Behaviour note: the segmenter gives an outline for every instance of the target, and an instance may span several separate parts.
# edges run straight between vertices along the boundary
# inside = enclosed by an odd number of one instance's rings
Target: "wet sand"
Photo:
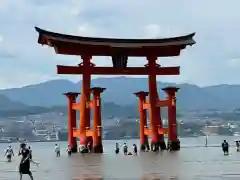
[[[195,147],[198,146],[203,146],[205,142],[205,137],[200,137],[198,138],[185,138],[181,140],[183,148],[179,152],[169,153],[170,152],[156,153],[150,152],[146,153],[142,153],[137,156],[124,156],[122,153],[118,155],[114,154],[115,141],[104,141],[105,152],[101,155],[95,154],[88,154],[84,156],[78,153],[69,158],[65,152],[66,143],[61,143],[61,157],[55,157],[54,150],[54,143],[35,143],[31,144],[33,149],[33,156],[35,161],[40,163],[39,167],[33,164],[31,169],[36,180],[50,180],[54,179],[59,180],[71,180],[94,179],[144,179],[156,179],[167,180],[171,179],[186,180],[218,180],[222,179],[231,180],[240,179],[239,166],[240,168],[240,153],[237,153],[235,147],[231,147],[229,156],[224,156],[220,147]],[[13,157],[13,162],[7,163],[4,156],[0,160],[0,180],[15,180],[19,178],[17,167],[20,159],[18,156]],[[232,144],[236,137],[209,137],[209,145],[213,146],[220,145],[222,140],[226,139]],[[139,142],[136,140],[127,141],[131,150],[131,144]],[[3,154],[7,145],[5,144],[0,144]],[[13,144],[15,151],[19,147],[18,144]],[[26,174],[22,179],[29,179]],[[118,142],[122,143],[125,141],[120,141]]]

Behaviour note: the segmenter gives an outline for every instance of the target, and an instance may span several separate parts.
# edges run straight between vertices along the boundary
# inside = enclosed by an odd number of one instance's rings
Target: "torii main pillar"
[[[82,93],[80,102],[81,106],[80,111],[80,144],[86,146],[87,144],[91,139],[91,138],[86,136],[86,130],[90,128],[90,109],[87,105],[90,101],[90,93],[91,77],[91,73],[90,69],[93,64],[91,62],[92,55],[83,55],[81,57],[83,61],[83,62],[79,64],[79,66],[84,68],[84,72],[82,74]]]
[[[180,142],[177,136],[177,130],[176,109],[176,93],[179,89],[180,88],[172,87],[168,87],[161,89],[166,92],[168,96],[168,131],[168,149],[175,150],[180,150]]]
[[[156,107],[156,113],[157,111],[156,120],[156,125],[158,130],[163,128],[161,113],[161,109],[160,107]],[[158,132],[158,146],[162,149],[160,150],[165,150],[167,149],[166,144],[164,138],[164,134],[159,134]],[[159,96],[158,95],[157,93],[157,99],[159,103],[161,101]]]
[[[156,71],[159,66],[160,68],[160,65],[156,63],[157,59],[157,56],[151,55],[153,56],[147,56],[148,64],[145,66],[148,66],[149,70],[148,80],[149,86],[149,117],[150,121],[151,139],[151,148],[152,150],[154,146],[159,146],[163,149],[166,149],[166,146],[164,140],[163,135],[159,135],[158,130],[162,123],[160,122],[161,120],[160,109],[161,108],[157,107],[157,103],[159,100],[159,98],[157,88],[157,83],[156,79],[157,71]]]
[[[73,104],[76,103],[76,99],[80,93],[74,92],[68,92],[63,94],[68,98],[68,146],[69,144],[72,149],[72,152],[75,153],[76,153],[78,148],[77,147],[77,142],[76,137],[73,137],[73,129],[76,128],[76,110],[73,109]]]

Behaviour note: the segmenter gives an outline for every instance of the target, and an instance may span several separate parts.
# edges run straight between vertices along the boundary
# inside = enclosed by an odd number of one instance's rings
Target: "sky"
[[[46,46],[42,46],[37,43],[38,35],[33,26],[36,26],[51,31],[82,36],[103,37],[128,38],[164,38],[174,36],[180,36],[196,32],[195,38],[196,44],[183,50],[180,57],[166,58],[159,58],[158,62],[163,66],[173,66],[177,65],[181,66],[181,76],[164,76],[158,77],[158,80],[170,82],[195,84],[200,86],[204,86],[220,84],[240,84],[240,13],[239,9],[240,5],[240,0],[223,1],[215,0],[203,0],[199,1],[187,0],[177,1],[173,0],[90,0],[45,0],[0,0],[0,88],[5,88],[20,87],[25,85],[38,83],[53,79],[65,78],[73,81],[77,81],[81,78],[76,76],[56,75],[56,64],[71,65],[77,65],[81,61],[81,57],[75,57],[60,55],[56,55],[53,49]],[[109,57],[93,57],[93,62],[100,66],[111,66],[111,61]],[[143,66],[147,61],[143,58],[129,58],[129,66]]]

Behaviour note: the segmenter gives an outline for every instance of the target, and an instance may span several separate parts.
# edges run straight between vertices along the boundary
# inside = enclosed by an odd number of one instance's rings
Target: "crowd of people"
[[[126,155],[137,155],[138,151],[137,149],[137,145],[135,144],[133,144],[132,148],[132,152],[130,152],[128,151],[128,147],[127,143],[124,143],[123,146],[123,154]],[[116,143],[115,152],[117,154],[121,153],[120,152],[120,147],[119,143]]]
[[[54,153],[55,151],[56,157],[60,157],[60,145],[59,144],[55,144]],[[66,150],[66,151],[69,157],[70,155],[71,157],[72,151],[72,149],[70,145],[69,144]]]
[[[228,155],[229,153],[229,144],[225,139],[222,143],[222,150],[224,154],[224,155]],[[238,139],[236,142],[235,140],[236,146],[236,151],[239,152],[240,150],[240,142]]]
[[[30,146],[27,147],[27,144],[23,143],[21,143],[20,146],[18,153],[18,156],[21,156],[21,159],[19,164],[19,168],[20,180],[22,180],[22,175],[25,174],[29,175],[30,179],[33,180],[33,176],[31,171],[30,170],[30,163],[35,163],[37,166],[38,164],[33,161],[32,158],[32,151]],[[6,156],[7,160],[7,162],[11,162],[12,160],[12,156],[14,156],[14,151],[10,144],[6,150],[4,155]]]
[[[25,174],[29,175],[30,179],[33,180],[33,176],[31,171],[30,170],[30,164],[32,163],[38,166],[38,163],[34,162],[32,159],[32,151],[30,146],[25,143],[21,143],[20,146],[18,153],[18,156],[22,156],[19,164],[19,168],[20,180],[22,180],[22,175]],[[129,149],[127,143],[123,143],[125,144],[121,145],[118,143],[116,143],[115,151],[116,155],[120,153],[120,149],[122,146],[123,154],[126,155],[137,155],[138,153],[138,149],[136,144],[132,144],[132,151],[129,151]],[[9,145],[6,150],[4,155],[6,156],[7,162],[11,162],[12,161],[12,157],[15,155],[13,149],[11,145]],[[228,143],[225,139],[222,143],[222,150],[225,156],[229,154],[229,145]],[[91,147],[92,146],[88,145],[85,147],[80,146],[79,148],[79,152],[83,153],[82,154],[86,153],[91,152]],[[60,145],[59,144],[55,144],[54,153],[55,151],[56,157],[60,157],[61,153]],[[72,149],[70,145],[69,144],[66,150],[66,152],[70,157],[72,154]],[[236,143],[236,147],[238,153],[240,150],[240,141],[235,141]]]

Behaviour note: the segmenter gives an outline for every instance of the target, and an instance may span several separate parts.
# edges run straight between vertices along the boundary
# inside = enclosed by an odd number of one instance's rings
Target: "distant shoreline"
[[[11,143],[23,143],[21,142],[29,143],[27,142],[31,143],[35,142],[33,143],[38,142],[66,142],[63,140],[46,140],[48,141],[40,140],[30,140],[16,141],[9,141],[5,140],[7,141],[0,140],[0,144]]]
[[[18,141],[14,141],[0,140],[0,144],[13,143],[19,143],[23,142],[30,143],[47,142],[67,142],[67,140],[45,140],[47,141],[43,140],[28,140]],[[140,138],[134,137],[130,138],[130,137],[126,138],[112,139],[103,139],[104,141],[109,140],[129,140],[138,139]],[[204,136],[183,136],[185,137],[180,137],[181,139],[184,138],[191,138],[206,137]],[[212,137],[221,136],[226,136],[235,137],[240,139],[240,136],[226,135],[213,135]],[[211,137],[211,136],[212,135],[208,136],[209,137]]]

